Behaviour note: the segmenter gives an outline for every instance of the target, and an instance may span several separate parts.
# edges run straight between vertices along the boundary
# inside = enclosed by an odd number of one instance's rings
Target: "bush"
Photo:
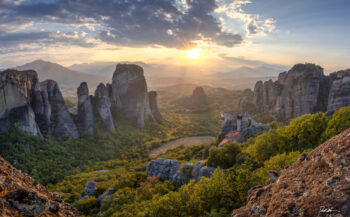
[[[327,129],[324,136],[323,140],[326,140],[342,132],[342,131],[347,129],[350,128],[350,107],[346,107],[338,110],[334,113],[331,119],[328,123]]]
[[[207,162],[208,166],[215,167],[227,168],[231,167],[236,163],[236,159],[237,157],[241,152],[241,150],[238,144],[234,143],[228,143],[223,146],[225,147],[216,147],[214,146],[210,148],[209,153],[208,161]]]

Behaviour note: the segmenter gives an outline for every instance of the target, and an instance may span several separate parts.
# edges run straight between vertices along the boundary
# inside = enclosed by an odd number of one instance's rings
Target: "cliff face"
[[[44,187],[37,183],[30,177],[14,168],[6,161],[0,157],[0,216],[10,216],[17,217],[28,216],[26,217],[37,216],[46,217],[65,216],[69,217],[79,216],[77,212],[69,205],[64,203],[59,196],[47,191]]]
[[[31,70],[27,71],[6,70],[0,73],[0,133],[17,124],[20,129],[34,135],[41,135],[43,131],[46,133],[51,132],[56,137],[67,136],[75,138],[79,137],[79,134],[73,121],[65,106],[62,95],[56,82],[52,81],[45,81],[40,83],[36,72]]]
[[[80,86],[79,86],[77,90],[78,100],[78,119],[84,130],[87,135],[93,136],[94,134],[94,117],[93,110],[90,97],[89,95],[89,91],[88,86],[86,82],[82,82]]]
[[[130,64],[118,64],[114,73],[112,81],[112,88],[113,102],[116,107],[123,110],[124,113],[129,120],[132,124],[134,126],[138,128],[143,128],[144,126],[145,120],[154,120],[149,104],[147,86],[142,67],[136,65]]]
[[[332,83],[329,95],[327,110],[329,111],[333,111],[339,108],[344,107],[350,105],[350,68],[349,70],[341,71],[334,73],[330,75],[332,82]]]
[[[76,126],[67,108],[66,108],[64,100],[58,85],[55,81],[51,80],[47,80],[40,83],[40,87],[43,95],[48,97],[48,104],[45,104],[50,106],[51,113],[51,117],[46,117],[50,122],[49,127],[50,131],[54,137],[66,137],[77,138],[80,136]]]
[[[42,98],[40,92],[39,80],[37,74],[33,71],[26,71],[20,72],[13,70],[7,70],[0,73],[0,131],[4,131],[17,123],[20,129],[26,132],[30,133],[34,135],[40,135],[40,130],[37,125],[35,121],[35,115],[33,107],[37,113],[41,113]]]
[[[113,118],[111,112],[111,102],[109,96],[107,87],[103,84],[101,82],[95,91],[95,108],[96,106],[98,112],[104,123],[104,124],[109,131],[114,131],[115,129],[114,123],[113,122]]]
[[[344,217],[349,215],[350,211],[350,173],[349,169],[350,165],[350,130],[348,130],[329,140],[314,150],[307,154],[301,155],[300,159],[292,165],[274,176],[270,176],[269,184],[263,187],[258,185],[249,191],[247,205],[233,212],[232,217],[265,216],[273,217],[286,216],[335,216]]]
[[[254,101],[257,112],[271,112],[277,115],[279,118],[288,120],[289,119],[295,118],[304,114],[322,111],[332,111],[342,107],[350,105],[350,71],[342,71],[329,76],[325,76],[321,67],[313,64],[297,64],[287,72],[284,72],[279,75],[278,80],[274,82],[271,80],[264,83],[260,81],[256,83],[254,90]]]

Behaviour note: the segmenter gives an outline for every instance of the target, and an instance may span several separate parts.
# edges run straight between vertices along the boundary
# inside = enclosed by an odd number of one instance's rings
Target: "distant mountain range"
[[[62,91],[66,91],[73,88],[75,92],[76,88],[80,85],[80,83],[84,81],[88,83],[90,87],[90,91],[94,91],[95,87],[101,82],[105,82],[104,78],[100,76],[87,74],[82,72],[71,70],[58,64],[46,61],[41,60],[37,60],[20,66],[15,67],[15,69],[20,70],[34,70],[37,72],[40,79],[42,81],[49,79],[55,80],[59,85]]]
[[[150,64],[142,62],[120,62],[121,63],[136,64],[143,67],[149,88],[152,89],[174,85],[188,83],[192,83],[198,85],[206,85],[210,86],[236,90],[248,88],[252,88],[257,80],[262,80],[277,79],[277,74],[285,70],[282,66],[274,65],[255,67],[240,67],[227,72],[221,72],[213,73],[206,71],[202,68],[193,66],[180,66],[164,64]],[[76,64],[67,67],[47,61],[41,60],[36,60],[18,67],[12,67],[18,70],[27,70],[31,69],[37,71],[41,81],[51,79],[57,81],[64,95],[72,97],[76,97],[76,89],[83,81],[87,82],[91,93],[95,90],[96,86],[101,82],[105,83],[111,79],[115,70],[116,66],[118,62],[99,62]]]

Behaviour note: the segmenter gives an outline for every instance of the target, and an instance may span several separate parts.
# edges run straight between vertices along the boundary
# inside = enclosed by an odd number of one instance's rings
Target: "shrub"
[[[238,144],[234,143],[228,143],[223,146],[225,147],[216,147],[214,146],[210,148],[209,153],[208,162],[207,160],[208,166],[226,168],[232,167],[236,162],[237,155],[238,156],[241,152],[241,150]]]

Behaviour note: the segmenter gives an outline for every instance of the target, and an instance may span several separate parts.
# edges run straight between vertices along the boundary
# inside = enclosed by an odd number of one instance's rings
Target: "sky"
[[[278,69],[288,68],[297,63],[311,62],[322,66],[329,72],[350,68],[350,0],[295,0],[291,1],[279,0],[0,0],[0,68],[5,68],[26,63],[38,59],[54,62],[67,66],[74,64],[102,61],[140,61],[148,63],[198,67],[210,71],[226,71],[243,66],[257,67],[266,66]],[[187,50],[196,49],[199,58],[189,58]]]

